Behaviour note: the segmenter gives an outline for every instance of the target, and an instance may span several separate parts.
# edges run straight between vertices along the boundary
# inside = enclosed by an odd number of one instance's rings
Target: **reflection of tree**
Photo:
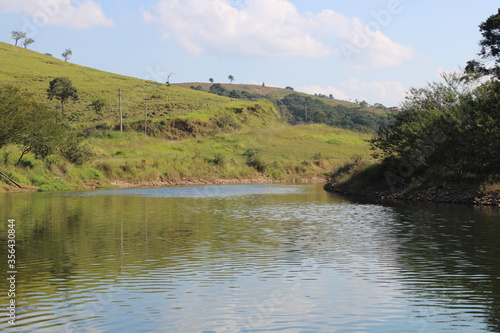
[[[500,331],[500,282],[497,278],[500,267],[500,246],[498,239],[500,228],[498,224],[498,211],[491,208],[475,209],[469,207],[451,206],[446,205],[434,207],[412,206],[406,205],[396,208],[400,215],[399,221],[393,227],[395,239],[399,242],[398,250],[402,269],[406,272],[414,275],[405,282],[414,285],[404,289],[411,290],[421,298],[428,299],[430,304],[442,306],[463,317],[468,316],[467,309],[484,308],[488,315],[487,322],[492,331]]]

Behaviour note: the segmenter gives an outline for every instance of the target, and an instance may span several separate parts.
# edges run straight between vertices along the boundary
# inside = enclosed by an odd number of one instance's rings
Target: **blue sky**
[[[431,81],[438,80],[441,71],[452,71],[464,66],[467,60],[476,58],[480,36],[478,25],[496,12],[500,6],[497,0],[466,1],[366,0],[355,1],[335,0],[159,0],[134,1],[115,0],[0,0],[0,42],[14,43],[9,34],[13,30],[25,31],[36,41],[29,48],[42,53],[50,53],[57,57],[68,47],[74,52],[70,62],[124,75],[164,82],[171,72],[170,82],[208,82],[209,78],[226,84],[228,75],[233,75],[236,83],[250,83],[281,87],[292,86],[295,90],[311,93],[333,94],[338,99],[365,100],[370,103],[382,103],[387,106],[399,105],[409,87],[420,87]]]

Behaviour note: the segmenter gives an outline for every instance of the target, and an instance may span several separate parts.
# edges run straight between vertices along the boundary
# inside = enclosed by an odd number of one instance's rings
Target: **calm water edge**
[[[272,184],[157,188],[63,193],[0,194],[0,265],[3,277],[0,286],[1,304],[0,331],[13,332],[177,332],[183,333],[292,332],[500,332],[500,214],[497,208],[477,208],[447,205],[416,205],[372,203],[346,199],[323,191],[321,184],[297,185]],[[7,260],[8,219],[16,219],[16,326],[9,326],[7,312],[9,286]]]

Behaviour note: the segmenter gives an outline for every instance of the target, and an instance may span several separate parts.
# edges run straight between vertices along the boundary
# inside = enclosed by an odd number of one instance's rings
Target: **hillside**
[[[260,85],[242,84],[220,84],[227,90],[245,91],[251,94],[256,94],[265,96],[270,100],[279,100],[291,94],[297,94],[302,96],[320,100],[332,106],[340,105],[349,108],[355,108],[363,111],[376,113],[378,114],[387,113],[381,110],[370,106],[364,107],[360,107],[360,105],[347,101],[335,99],[324,98],[284,88],[264,86]],[[201,87],[203,90],[208,92],[213,83],[189,82],[187,83],[177,83],[173,85],[185,88],[197,87]]]
[[[70,78],[79,93],[79,100],[68,104],[67,109],[71,122],[88,122],[96,120],[111,121],[118,121],[118,89],[123,90],[122,106],[125,119],[143,119],[145,99],[147,99],[149,117],[166,117],[182,115],[190,112],[231,102],[231,99],[215,95],[178,87],[105,72],[67,62],[23,48],[0,42],[0,84],[12,84],[20,86],[37,95],[40,101],[54,106],[58,105],[58,101],[48,101],[46,93],[50,81],[56,77],[64,76]],[[97,99],[102,99],[106,101],[106,106],[102,116],[98,117],[88,106]]]
[[[369,106],[363,106],[353,103],[334,99],[319,95],[311,95],[294,91],[292,88],[286,89],[257,85],[206,83],[200,83],[195,82],[176,84],[178,86],[198,91],[202,91],[209,92],[215,95],[223,96],[242,100],[253,101],[266,100],[278,106],[280,112],[283,118],[290,124],[318,123],[346,129],[372,133],[388,126],[392,121],[394,113],[385,107],[377,108]]]
[[[144,186],[205,183],[288,181],[323,178],[335,167],[355,156],[370,156],[366,141],[371,135],[331,127],[323,124],[305,124],[293,126],[286,123],[280,109],[270,102],[235,99],[173,85],[169,85],[108,73],[66,62],[19,47],[0,43],[0,85],[13,84],[31,92],[35,101],[53,106],[57,103],[47,101],[46,92],[51,79],[61,76],[70,77],[81,98],[77,102],[68,104],[66,111],[68,117],[65,129],[79,137],[92,153],[90,158],[77,165],[55,149],[49,156],[37,157],[31,152],[21,155],[22,147],[11,143],[0,149],[0,171],[25,188],[46,191],[68,190],[122,186]],[[124,90],[123,107],[126,116],[123,134],[117,131],[118,88]],[[106,99],[107,105],[104,114],[99,117],[88,105],[96,99]],[[0,177],[2,183],[0,190],[11,191],[15,187],[4,177]],[[148,103],[147,135],[144,134],[144,98]],[[275,96],[282,97],[287,91],[274,89]],[[273,88],[267,88],[265,92],[269,93]]]

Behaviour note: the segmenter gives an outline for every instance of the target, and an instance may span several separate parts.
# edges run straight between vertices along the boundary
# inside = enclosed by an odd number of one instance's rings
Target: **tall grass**
[[[109,187],[116,181],[146,185],[152,185],[164,182],[176,183],[200,181],[215,181],[219,179],[261,179],[294,181],[298,179],[318,177],[327,177],[334,168],[342,164],[355,154],[368,158],[369,154],[366,135],[321,125],[282,126],[267,128],[253,128],[233,132],[176,141],[170,141],[160,138],[147,137],[142,134],[131,132],[92,136],[88,140],[88,144],[93,147],[96,154],[95,160],[76,167],[60,156],[51,154],[45,161],[37,160],[29,154],[23,158],[24,164],[15,167],[16,147],[11,146],[6,149],[3,156],[7,161],[1,165],[2,170],[25,187],[48,191],[102,187]],[[330,144],[333,139],[337,144]],[[10,187],[5,183],[4,188]]]

